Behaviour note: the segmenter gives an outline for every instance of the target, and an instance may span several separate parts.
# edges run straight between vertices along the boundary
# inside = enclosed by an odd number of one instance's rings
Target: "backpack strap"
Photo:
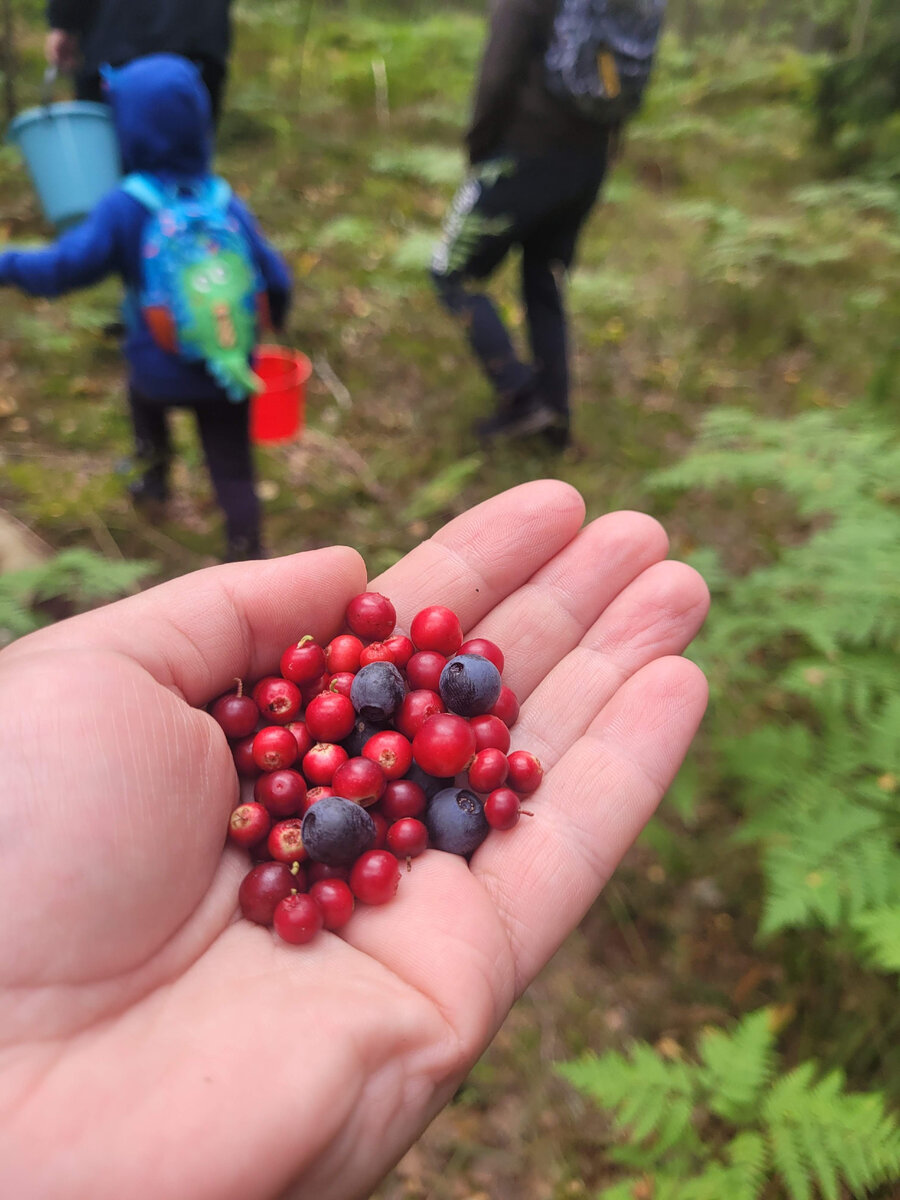
[[[173,199],[172,189],[166,189],[162,183],[151,175],[139,172],[135,172],[125,177],[120,184],[121,189],[153,213],[159,211]],[[211,176],[203,186],[203,193],[208,203],[224,212],[232,199],[232,191],[228,183],[221,177]]]
[[[149,175],[142,173],[132,173],[125,177],[120,185],[123,191],[141,204],[151,212],[157,212],[163,207],[166,201],[166,197],[161,185]]]
[[[212,176],[209,181],[209,189],[208,194],[209,200],[215,207],[225,211],[227,209],[232,197],[232,190],[228,183],[222,178],[218,176]]]

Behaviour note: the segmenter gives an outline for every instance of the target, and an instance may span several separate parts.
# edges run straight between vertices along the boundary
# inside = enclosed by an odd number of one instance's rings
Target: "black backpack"
[[[650,74],[665,12],[666,0],[560,0],[544,62],[547,89],[555,96],[565,101],[581,114],[602,124],[618,124],[634,114],[640,106]]]

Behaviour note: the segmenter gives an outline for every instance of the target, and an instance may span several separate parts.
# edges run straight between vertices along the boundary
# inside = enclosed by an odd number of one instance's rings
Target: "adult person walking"
[[[468,340],[496,395],[496,413],[475,428],[482,440],[542,433],[554,446],[563,447],[570,441],[569,374],[563,276],[572,264],[580,231],[596,200],[624,117],[635,98],[628,75],[632,67],[643,86],[659,30],[663,0],[600,0],[570,5],[569,0],[491,0],[488,33],[474,97],[473,115],[465,139],[471,172],[452,203],[432,264],[432,277],[443,305],[464,322]],[[520,359],[495,304],[470,283],[489,278],[515,245],[522,251],[522,289],[532,361]],[[565,65],[555,88],[547,54],[551,45]],[[604,50],[604,42],[620,39],[630,54],[622,60]],[[626,65],[622,81],[616,75],[617,61]],[[601,104],[591,105],[591,92],[598,92]],[[628,97],[629,105],[616,102],[619,95]]]
[[[49,63],[60,70],[74,73],[77,98],[84,100],[103,100],[101,65],[121,66],[135,58],[154,53],[173,53],[189,58],[198,66],[210,96],[213,120],[218,121],[227,74],[227,63],[231,43],[230,0],[48,0],[46,12],[50,29],[46,41],[46,56]]]

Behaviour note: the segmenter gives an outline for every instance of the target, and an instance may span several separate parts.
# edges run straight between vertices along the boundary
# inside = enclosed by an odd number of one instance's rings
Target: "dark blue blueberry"
[[[354,677],[349,696],[359,716],[368,721],[383,724],[388,722],[400,705],[408,689],[404,679],[397,667],[391,662],[378,661],[365,665]]]
[[[453,656],[445,665],[439,678],[439,693],[449,711],[468,717],[487,713],[493,708],[499,697],[502,685],[500,672],[494,664],[482,656],[471,654]]]
[[[447,788],[437,793],[429,802],[424,819],[429,834],[429,845],[437,849],[464,856],[470,856],[485,839],[490,828],[486,819],[482,803],[476,794],[467,789]]]
[[[413,781],[423,788],[427,798],[431,799],[437,792],[453,786],[454,781],[452,777],[444,778],[432,776],[423,770],[415,761],[406,774],[405,778]]]
[[[374,847],[377,836],[375,824],[368,812],[357,803],[338,796],[326,796],[312,805],[303,818],[301,832],[303,844],[311,859],[332,866],[338,866],[352,863],[362,854]]]
[[[383,731],[386,726],[368,721],[358,716],[350,733],[341,744],[351,758],[360,756],[367,741],[376,733]]]

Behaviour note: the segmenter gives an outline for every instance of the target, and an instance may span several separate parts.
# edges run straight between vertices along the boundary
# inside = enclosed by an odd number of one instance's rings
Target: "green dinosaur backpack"
[[[233,402],[240,402],[264,387],[249,365],[266,312],[266,291],[240,224],[229,211],[231,191],[226,181],[212,176],[195,185],[165,184],[149,174],[128,175],[120,186],[151,213],[143,228],[141,250],[141,283],[137,300],[154,340],[163,349],[204,365]]]

